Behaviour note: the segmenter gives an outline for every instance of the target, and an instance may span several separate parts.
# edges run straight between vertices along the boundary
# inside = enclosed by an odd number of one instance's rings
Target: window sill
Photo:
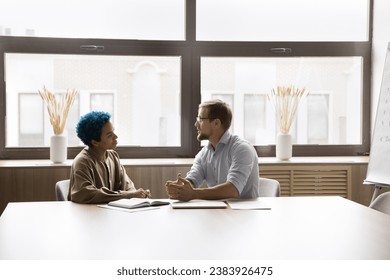
[[[294,157],[289,160],[283,161],[279,160],[274,157],[259,157],[259,164],[273,164],[277,165],[284,164],[282,165],[295,164],[367,164],[369,161],[369,156],[350,156],[344,157],[340,156],[334,157],[329,156],[327,157]],[[187,166],[192,165],[193,158],[161,158],[151,159],[121,159],[122,164],[125,166]],[[55,164],[48,160],[0,160],[0,168],[14,168],[45,167],[70,167],[72,163],[72,160],[68,160],[64,163],[59,164]]]

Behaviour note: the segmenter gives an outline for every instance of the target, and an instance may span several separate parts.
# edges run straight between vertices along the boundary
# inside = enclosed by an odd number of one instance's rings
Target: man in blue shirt
[[[224,102],[220,100],[210,100],[199,105],[198,116],[195,125],[198,133],[197,138],[199,141],[204,140],[208,140],[208,145],[204,146],[196,156],[191,170],[187,173],[186,178],[182,178],[180,173],[175,181],[167,181],[165,186],[168,194],[171,199],[177,199],[183,201],[188,201],[194,199],[216,199],[239,198],[254,198],[259,196],[258,183],[259,185],[259,176],[258,159],[256,151],[253,146],[249,142],[234,135],[229,132],[232,118],[232,112],[228,105]],[[204,183],[208,184],[206,188],[200,188]]]

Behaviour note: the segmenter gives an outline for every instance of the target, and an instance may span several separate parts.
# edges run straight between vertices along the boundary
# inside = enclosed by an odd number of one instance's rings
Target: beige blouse
[[[122,190],[135,190],[134,184],[126,173],[125,169],[120,163],[119,155],[114,150],[107,150],[104,161],[100,160],[94,152],[87,147],[86,147],[76,156],[71,167],[69,199],[74,202],[83,203],[105,203],[125,197],[119,192]]]

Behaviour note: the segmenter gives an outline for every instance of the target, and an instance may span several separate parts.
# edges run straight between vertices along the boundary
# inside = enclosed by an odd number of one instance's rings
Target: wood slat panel
[[[290,165],[280,166],[260,166],[260,174],[262,177],[271,178],[277,180],[281,183],[282,191],[282,196],[305,195],[336,195],[350,198],[351,194],[351,170],[350,166],[336,165],[334,166]]]
[[[368,205],[371,200],[373,188],[369,186],[363,186],[362,183],[365,178],[367,168],[367,164],[363,164],[358,166],[346,164],[303,164],[291,163],[285,164],[281,162],[277,164],[260,164],[260,176],[278,180],[281,185],[281,192],[282,196],[302,195],[340,195],[352,199],[351,185],[354,185],[354,190],[353,197],[356,202]],[[0,216],[9,201],[28,201],[55,200],[54,187],[56,181],[69,178],[70,166],[44,166],[35,165],[27,167],[17,166],[12,167],[2,166],[0,169]],[[151,188],[153,196],[157,198],[166,197],[164,185],[166,181],[176,178],[178,173],[186,174],[192,165],[175,164],[155,165],[152,160],[150,165],[125,165],[127,172],[136,185],[140,187]],[[354,176],[351,175],[353,170]]]
[[[291,196],[290,186],[291,178],[291,172],[288,170],[261,170],[260,172],[260,176],[262,177],[274,179],[278,181],[279,181],[281,189],[281,195],[284,196]]]

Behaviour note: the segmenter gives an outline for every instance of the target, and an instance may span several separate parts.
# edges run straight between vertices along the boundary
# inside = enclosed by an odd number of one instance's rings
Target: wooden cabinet
[[[281,192],[282,196],[297,196],[320,195],[330,196],[335,195],[351,199],[351,166],[345,165],[290,165],[260,165],[260,176],[275,179],[279,181],[281,185]]]
[[[184,176],[190,169],[191,165],[186,166],[125,166],[126,171],[128,175],[134,183],[136,187],[141,187],[145,189],[150,189],[152,194],[153,198],[168,198],[166,193],[165,186],[166,181],[170,180],[174,180],[177,178],[177,174],[181,174]]]
[[[54,186],[57,181],[69,178],[69,167],[54,167],[47,166],[31,167],[24,167],[18,166],[16,167],[0,167],[0,216],[3,211],[9,202],[47,201],[55,200]]]
[[[49,163],[40,165],[20,166],[18,161],[18,165],[12,166],[0,166],[0,216],[9,202],[47,201],[55,201],[55,193],[54,186],[57,181],[69,178],[70,170],[70,164],[53,165]],[[176,164],[172,163],[156,165],[152,163],[146,164],[140,164],[132,162],[131,164],[124,160],[125,169],[137,188],[140,187],[151,190],[153,198],[166,198],[165,184],[167,180],[172,180],[176,179],[178,173],[185,175],[191,167],[191,163],[187,164]]]
[[[367,169],[368,157],[320,157],[316,158],[300,157],[285,161],[278,161],[274,158],[259,158],[260,176],[276,179],[281,183],[282,196],[329,195],[335,195],[342,196],[364,205],[369,205],[373,191],[372,187],[363,185]],[[54,186],[57,181],[69,178],[71,160],[64,164],[56,165],[44,160],[13,160],[0,160],[0,216],[8,202],[55,200]],[[137,187],[149,188],[156,199],[166,197],[165,182],[176,178],[178,173],[185,175],[192,165],[192,159],[123,159],[122,162],[131,178]]]

